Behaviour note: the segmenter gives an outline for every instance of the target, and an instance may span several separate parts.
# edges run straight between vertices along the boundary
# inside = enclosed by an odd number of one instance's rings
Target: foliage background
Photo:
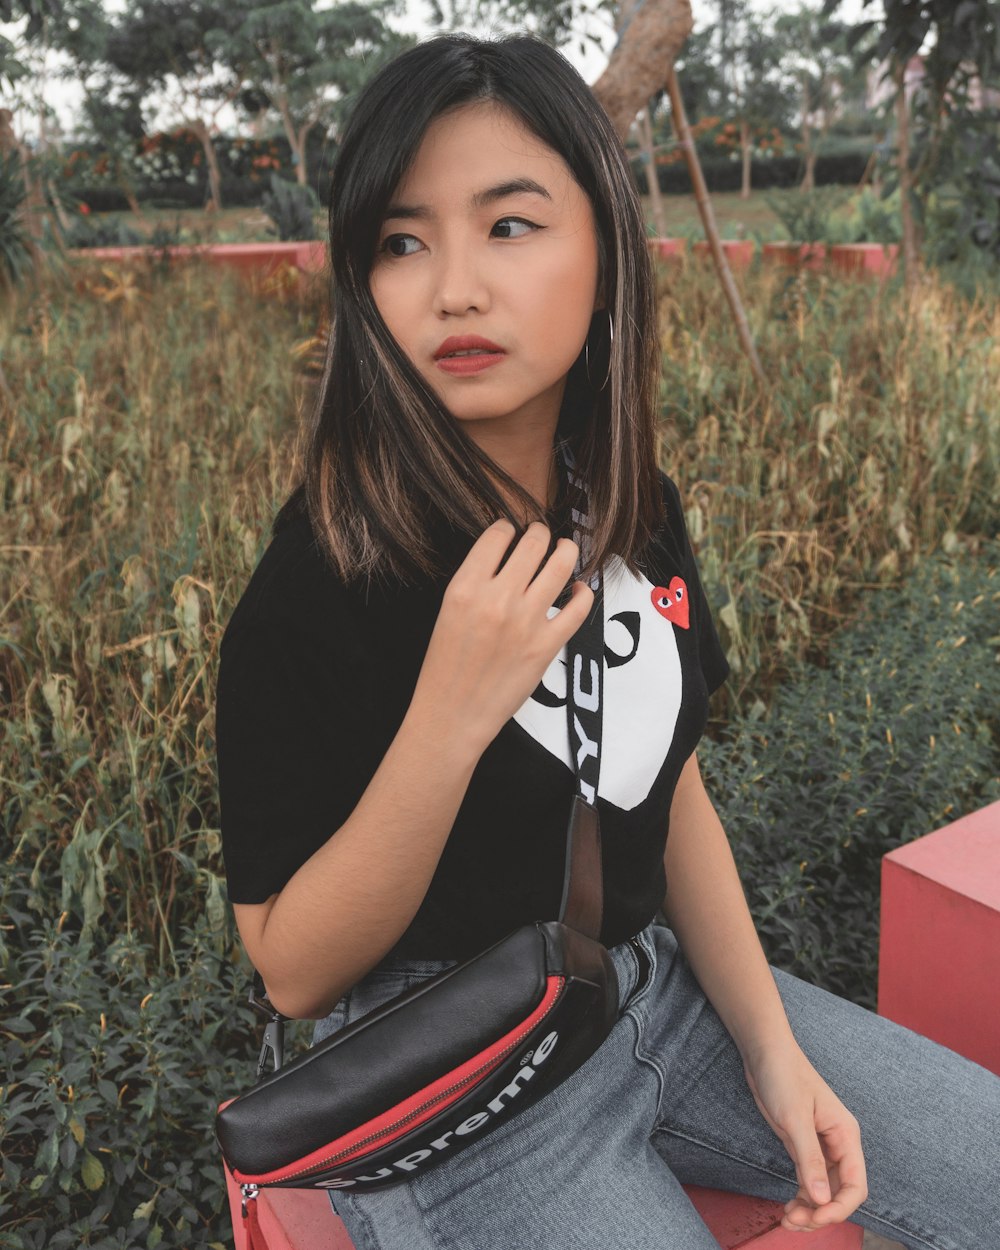
[[[239,992],[245,974],[223,893],[213,735],[213,694],[220,634],[266,543],[268,524],[296,474],[299,434],[322,348],[324,284],[302,289],[287,273],[251,289],[186,266],[169,271],[156,259],[137,271],[79,264],[17,308],[3,363],[15,403],[4,406],[0,490],[0,697],[5,728],[0,747],[2,1038],[6,1079],[0,1097],[6,1171],[0,1190],[0,1240],[9,1247],[207,1247],[228,1242],[221,1173],[209,1126],[218,1100],[250,1084],[254,1040]],[[778,962],[870,1002],[878,857],[884,849],[997,794],[995,622],[1000,435],[996,415],[1000,330],[996,300],[971,302],[934,282],[908,307],[895,288],[845,284],[825,275],[751,272],[744,293],[771,386],[763,395],[753,388],[710,271],[693,262],[661,271],[663,462],[682,485],[690,528],[734,676],[717,707],[706,763],[739,852],[757,917]],[[848,628],[867,603],[868,624]],[[874,593],[898,585],[897,600]]]

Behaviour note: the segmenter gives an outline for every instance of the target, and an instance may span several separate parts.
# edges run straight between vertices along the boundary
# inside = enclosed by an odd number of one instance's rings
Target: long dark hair
[[[613,344],[593,363],[606,313],[597,312],[590,330],[592,372],[607,385],[597,392],[588,381],[581,352],[568,377],[556,440],[567,440],[588,486],[594,527],[591,569],[617,553],[631,568],[663,517],[655,448],[656,402],[660,362],[653,277],[641,207],[620,139],[584,80],[561,54],[530,34],[483,40],[463,33],[435,37],[402,53],[374,76],[360,93],[342,138],[332,179],[329,213],[333,321],[315,414],[309,433],[303,482],[274,522],[279,529],[290,511],[304,506],[327,557],[343,579],[390,576],[406,579],[449,572],[433,534],[442,523],[472,538],[501,515],[519,524],[499,488],[502,484],[530,517],[553,518],[469,437],[420,375],[382,321],[370,290],[369,278],[384,212],[432,120],[445,111],[472,102],[492,101],[507,109],[564,161],[593,206],[599,253],[599,284],[614,320]]]

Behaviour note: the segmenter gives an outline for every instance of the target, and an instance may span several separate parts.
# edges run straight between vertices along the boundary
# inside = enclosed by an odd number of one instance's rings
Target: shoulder
[[[660,487],[668,522],[672,519],[676,524],[677,518],[683,519],[683,504],[679,488],[675,481],[661,469],[659,473]]]
[[[285,506],[270,539],[230,617],[222,639],[222,646],[227,647],[237,635],[251,633],[291,639],[308,635],[312,623],[322,620],[328,623],[347,610],[348,589],[336,575],[326,558],[304,509],[289,511]]]
[[[660,469],[659,480],[663,504],[663,521],[650,542],[649,555],[655,563],[664,557],[672,564],[682,564],[686,561],[690,547],[684,517],[684,505],[680,491],[674,479]]]

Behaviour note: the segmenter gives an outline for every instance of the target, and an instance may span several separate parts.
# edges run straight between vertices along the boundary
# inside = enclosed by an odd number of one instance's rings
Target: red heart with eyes
[[[689,604],[686,583],[679,577],[674,577],[667,588],[655,587],[651,593],[651,601],[656,610],[669,621],[683,629],[689,629]]]

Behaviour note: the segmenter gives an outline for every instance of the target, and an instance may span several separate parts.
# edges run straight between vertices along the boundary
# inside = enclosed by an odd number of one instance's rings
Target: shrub
[[[3,1032],[4,1085],[0,1097],[0,1129],[4,1141],[5,1169],[0,1199],[3,1244],[11,1250],[69,1250],[80,1246],[116,1250],[221,1246],[225,1240],[225,1190],[219,1154],[210,1128],[216,1105],[249,1085],[250,1009],[238,1000],[245,973],[220,954],[220,934],[202,920],[177,949],[177,970],[158,970],[136,935],[123,932],[106,943],[83,939],[78,925],[36,921],[22,906],[13,912],[17,932],[8,950]]]
[[[92,223],[89,218],[82,216],[71,219],[70,228],[65,231],[65,243],[67,247],[75,249],[134,246],[143,244],[147,241],[143,236],[134,230],[124,221],[118,218]]]
[[[24,216],[26,193],[20,158],[15,155],[6,156],[0,155],[0,292],[11,286],[16,286],[31,267],[31,256],[29,235]]]
[[[141,203],[165,208],[199,208],[205,204],[208,193],[208,181],[201,145],[191,133],[182,128],[178,131],[147,136],[138,144],[128,163],[131,183]],[[213,141],[221,176],[223,204],[227,207],[257,205],[273,171],[291,171],[295,159],[283,134],[260,139],[219,135]],[[67,153],[60,175],[64,195],[83,202],[94,212],[123,211],[128,207],[124,191],[117,183],[114,164],[98,142],[76,146]],[[322,199],[327,195],[337,145],[314,128],[307,141],[307,163],[311,186]]]
[[[902,239],[902,223],[898,188],[890,195],[880,198],[870,188],[866,188],[852,202],[852,209],[845,224],[843,242],[849,243],[860,242],[883,243],[900,243]]]
[[[779,187],[792,188],[800,185],[805,167],[799,156],[776,156],[766,160],[753,160],[751,172],[751,185],[756,190]],[[856,186],[864,175],[869,153],[854,151],[818,157],[814,173],[816,185],[839,184]],[[737,159],[713,157],[702,161],[702,169],[710,192],[730,192],[741,190],[741,162]],[[693,189],[686,166],[681,163],[658,166],[658,178],[662,192],[672,194],[691,194]],[[640,194],[648,194],[648,184],[645,168],[637,162],[633,166]]]
[[[262,200],[262,209],[275,225],[276,230],[268,230],[272,234],[277,233],[281,241],[300,240],[310,241],[317,238],[314,215],[320,206],[318,198],[311,187],[288,182],[275,173],[271,173],[270,190],[265,193]]]
[[[808,191],[796,190],[784,192],[775,192],[765,197],[766,203],[784,227],[789,240],[806,243],[830,241],[834,229],[833,220],[835,215],[846,203],[850,195],[846,189],[839,187],[823,187]]]
[[[708,782],[731,837],[751,906],[771,963],[872,1008],[876,1004],[880,863],[884,853],[1000,797],[1000,544],[995,543],[978,559],[938,557],[918,569],[899,590],[878,592],[856,624],[839,633],[830,644],[828,666],[802,665],[779,691],[765,720],[737,715],[718,742],[704,742],[700,750]]]

